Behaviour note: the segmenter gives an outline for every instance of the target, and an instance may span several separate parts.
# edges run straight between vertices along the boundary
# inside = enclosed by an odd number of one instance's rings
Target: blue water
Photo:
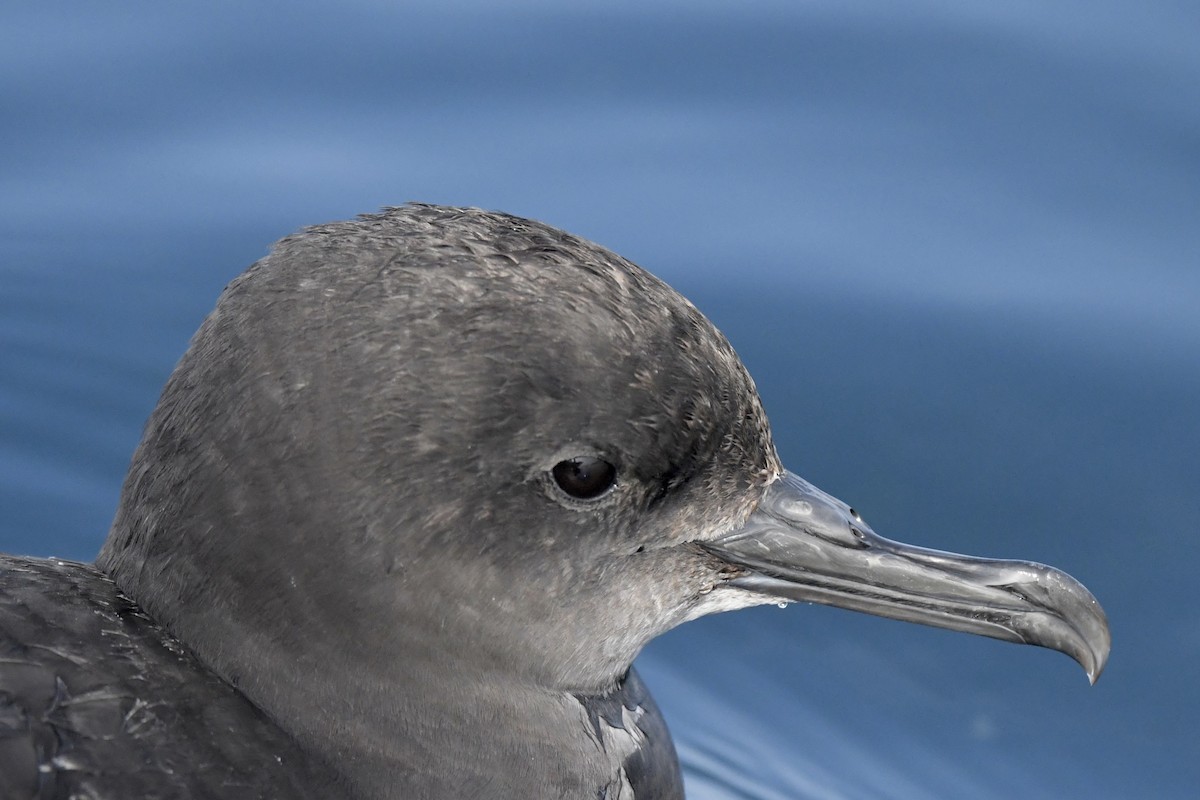
[[[1082,579],[1107,607],[1114,634],[1113,661],[1094,689],[1063,655],[819,608],[759,609],[696,621],[654,642],[638,663],[674,728],[692,798],[1194,798],[1200,785],[1200,582],[1200,6],[1187,2],[551,3],[531,2],[163,4],[46,3],[0,10],[0,551],[90,558],[104,538],[127,461],[164,379],[223,285],[291,229],[411,199],[477,205],[533,216],[592,238],[645,265],[689,296],[729,335],[758,381],[786,464],[863,511],[879,533],[931,547],[1052,562]]]

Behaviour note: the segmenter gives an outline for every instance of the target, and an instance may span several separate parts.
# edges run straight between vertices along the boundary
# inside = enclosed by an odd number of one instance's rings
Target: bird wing
[[[233,687],[210,672],[93,566],[59,559],[36,559],[0,555],[0,798],[58,798],[203,797],[222,798],[328,798],[344,796],[331,771],[301,751],[293,740]]]

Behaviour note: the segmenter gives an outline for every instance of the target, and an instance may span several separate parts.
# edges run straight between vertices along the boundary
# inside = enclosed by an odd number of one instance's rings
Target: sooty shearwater
[[[0,796],[7,798],[515,798],[639,800],[682,797],[680,770],[665,722],[630,664],[648,640],[701,615],[767,603],[812,601],[1064,651],[1096,679],[1110,649],[1105,616],[1087,589],[1063,572],[1034,563],[973,558],[896,544],[875,534],[851,508],[781,467],[754,384],[725,338],[688,301],[639,267],[589,242],[536,222],[481,210],[412,205],[306,230],[285,239],[228,286],[172,374],[133,457],[111,532],[94,565],[8,556],[0,558]]]

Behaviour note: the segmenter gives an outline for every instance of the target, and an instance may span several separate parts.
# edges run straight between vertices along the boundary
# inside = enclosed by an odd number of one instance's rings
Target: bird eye
[[[552,469],[552,474],[557,485],[566,493],[574,498],[588,500],[596,498],[604,494],[614,485],[616,478],[616,468],[610,463],[600,458],[589,456],[581,456],[559,462]]]

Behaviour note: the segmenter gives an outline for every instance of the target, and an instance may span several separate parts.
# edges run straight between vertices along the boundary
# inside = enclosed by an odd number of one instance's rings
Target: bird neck
[[[350,664],[325,665],[319,676],[298,674],[308,665],[287,664],[254,672],[269,678],[242,684],[247,694],[296,738],[302,747],[336,768],[357,794],[364,798],[389,798],[402,786],[404,795],[438,800],[478,796],[541,798],[633,797],[625,793],[650,775],[663,787],[674,787],[678,770],[674,750],[659,711],[634,672],[603,695],[580,695],[529,685],[483,669],[468,673],[455,665],[404,664],[388,674],[356,673]],[[662,790],[651,797],[683,797]]]

